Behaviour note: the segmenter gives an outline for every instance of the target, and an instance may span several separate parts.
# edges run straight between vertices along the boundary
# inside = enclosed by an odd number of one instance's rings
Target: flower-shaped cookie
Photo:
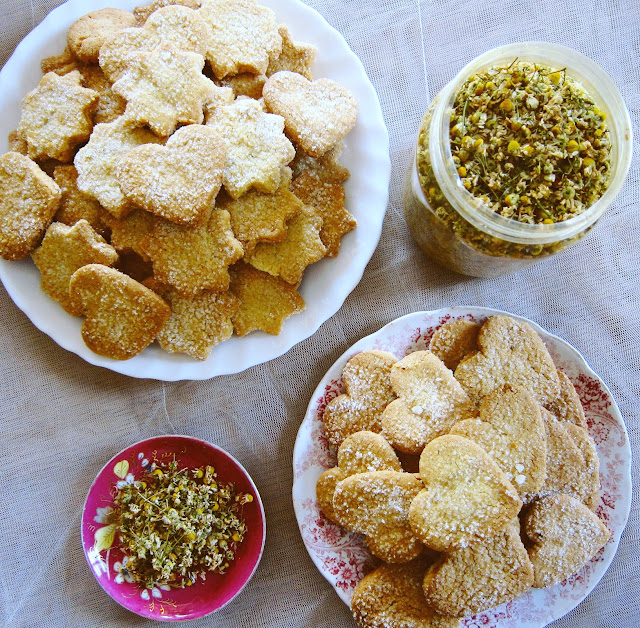
[[[71,161],[77,147],[88,139],[93,129],[92,115],[98,103],[99,93],[81,86],[81,77],[80,72],[74,71],[62,76],[52,72],[45,74],[36,88],[25,96],[22,103],[22,116],[17,130],[20,137],[27,142],[29,158],[42,159],[49,158],[64,162]]]
[[[170,137],[165,146],[149,144],[134,148],[123,157],[117,168],[118,181],[124,193],[131,202],[144,209],[173,222],[196,225],[201,224],[208,218],[216,196],[221,186],[226,158],[226,146],[222,138],[212,128],[195,124],[180,128]]]
[[[279,187],[282,175],[282,169],[295,157],[295,151],[291,143],[283,133],[284,125],[282,117],[276,115],[265,113],[258,102],[250,99],[240,99],[231,104],[216,108],[206,123],[222,135],[227,145],[227,161],[224,177],[224,187],[233,198],[238,198],[252,187],[263,192],[275,192]]]
[[[16,260],[25,257],[38,245],[57,209],[60,201],[61,191],[57,184],[47,175],[30,158],[15,152],[8,152],[0,157],[0,257],[9,260]]]
[[[196,12],[208,24],[210,31],[206,56],[216,77],[220,79],[228,75],[249,72],[256,74],[265,74],[270,61],[278,57],[282,49],[282,42],[274,12],[270,9],[260,5],[254,0],[202,0],[202,7]]]
[[[111,86],[114,93],[119,94],[127,100],[125,116],[138,124],[147,124],[157,135],[168,137],[179,124],[201,123],[204,119],[204,107],[213,92],[219,88],[203,75],[204,58],[199,54],[180,50],[169,44],[161,45],[149,52],[141,53],[131,60],[119,79]]]
[[[74,272],[83,266],[92,263],[113,266],[119,258],[115,249],[96,233],[86,220],[81,219],[71,227],[59,222],[52,223],[47,230],[41,244],[32,254],[33,261],[41,274],[41,289],[52,298],[60,303],[67,312],[76,315],[81,314],[77,308],[78,304],[73,302],[69,294],[69,282]]]
[[[385,407],[395,398],[390,379],[391,367],[398,361],[391,353],[377,350],[362,351],[349,359],[343,369],[341,378],[346,392],[331,400],[325,409],[323,418],[326,435],[330,443],[338,447],[346,437],[362,430],[380,432],[382,413]]]
[[[385,408],[382,418],[382,433],[392,445],[401,451],[409,453],[420,453],[426,444],[434,438],[446,434],[457,421],[473,416],[475,410],[468,397],[449,369],[430,351],[415,351],[393,365],[390,375],[392,386],[398,398]]]
[[[122,191],[117,178],[117,167],[123,156],[137,146],[151,142],[159,143],[161,140],[147,129],[137,127],[124,117],[120,117],[113,122],[96,125],[88,143],[78,152],[73,162],[78,172],[77,185],[80,190],[100,202],[102,206],[117,218],[123,217],[131,211],[133,207],[128,201]]]
[[[159,219],[155,221],[151,233],[142,240],[142,249],[149,257],[153,263],[154,275],[157,280],[173,287],[183,296],[193,296],[204,290],[223,291],[228,290],[230,278],[228,268],[243,255],[242,246],[235,238],[231,229],[229,215],[225,210],[214,210],[206,224],[198,227],[191,227]]]

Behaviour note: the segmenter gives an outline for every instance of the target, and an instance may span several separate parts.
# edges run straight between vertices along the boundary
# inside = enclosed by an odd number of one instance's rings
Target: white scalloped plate
[[[320,473],[336,464],[335,451],[329,445],[324,433],[322,415],[328,402],[342,392],[341,374],[345,363],[358,352],[373,349],[389,351],[400,359],[413,351],[426,349],[434,330],[445,322],[460,318],[481,322],[493,314],[506,314],[529,323],[542,337],[556,364],[573,382],[584,406],[590,435],[595,439],[600,459],[601,500],[597,513],[613,534],[605,548],[577,573],[560,583],[546,589],[533,589],[513,601],[462,621],[463,626],[477,628],[540,628],[561,617],[578,605],[597,584],[612,561],[628,518],[631,502],[631,452],[625,425],[611,393],[602,381],[590,368],[580,353],[570,345],[529,320],[512,314],[486,308],[461,306],[426,312],[417,312],[399,318],[353,345],[329,369],[315,390],[298,433],[293,456],[293,503],[303,541],[314,563],[348,606],[356,584],[373,566],[370,555],[360,535],[348,532],[330,522],[321,514],[315,495],[315,486]]]
[[[242,338],[235,337],[215,347],[207,360],[200,362],[183,355],[165,353],[155,344],[131,360],[121,362],[96,355],[85,346],[80,335],[81,319],[71,316],[39,290],[40,275],[29,258],[14,263],[0,259],[0,278],[14,302],[36,326],[64,348],[77,354],[88,362],[126,375],[167,381],[207,379],[217,375],[235,373],[278,357],[312,334],[341,307],[345,299],[358,283],[379,240],[388,200],[390,174],[389,139],[376,93],[360,61],[339,33],[328,24],[320,14],[297,0],[261,0],[262,4],[275,10],[279,22],[287,24],[294,39],[314,44],[319,49],[313,69],[314,76],[331,78],[347,86],[358,100],[359,113],[356,125],[346,139],[341,161],[352,173],[345,186],[347,208],[357,218],[358,228],[344,236],[338,257],[322,259],[306,271],[300,292],[307,305],[306,310],[287,319],[279,336],[256,332]],[[72,22],[89,11],[108,6],[130,9],[140,4],[142,0],[70,0],[49,14],[19,45],[0,73],[0,154],[8,151],[6,136],[19,124],[22,97],[37,85],[41,76],[39,64],[43,57],[61,53],[65,45],[67,29]]]

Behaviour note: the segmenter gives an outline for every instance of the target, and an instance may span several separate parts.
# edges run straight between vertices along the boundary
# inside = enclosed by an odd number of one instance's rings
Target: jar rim
[[[442,191],[458,213],[475,227],[495,237],[512,242],[528,244],[547,244],[574,237],[589,228],[599,219],[618,193],[629,169],[632,155],[632,128],[628,110],[617,87],[607,73],[591,59],[572,49],[561,45],[544,42],[522,42],[497,47],[482,54],[469,63],[447,84],[436,98],[429,130],[429,150],[434,175]],[[471,74],[515,58],[554,67],[566,67],[567,73],[580,84],[606,114],[612,141],[612,176],[609,185],[601,197],[582,213],[564,221],[551,224],[527,224],[497,214],[464,188],[458,175],[451,151],[449,122],[454,101],[460,88]]]

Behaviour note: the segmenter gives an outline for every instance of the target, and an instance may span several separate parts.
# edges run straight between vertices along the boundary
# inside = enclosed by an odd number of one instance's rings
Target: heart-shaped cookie
[[[85,316],[81,332],[85,344],[97,354],[121,360],[128,359],[138,354],[153,341],[171,315],[171,308],[161,297],[128,276],[112,268],[99,264],[88,264],[77,270],[71,277],[69,290],[74,309],[82,312]]]
[[[226,146],[222,137],[212,128],[202,125],[189,125],[181,128],[170,137],[165,146],[154,144],[144,144],[129,151],[120,161],[117,170],[118,182],[129,201],[146,210],[174,222],[191,225],[200,225],[205,221],[222,184],[226,155]]]
[[[540,490],[546,478],[546,443],[544,422],[541,415],[540,407],[531,394],[524,390],[514,388],[507,384],[486,396],[481,402],[479,418],[463,420],[452,427],[450,433],[466,437],[483,447],[496,462],[521,496]]]
[[[397,361],[394,355],[384,351],[372,350],[358,353],[345,364],[341,375],[346,392],[330,401],[324,412],[323,419],[327,438],[337,448],[347,436],[362,430],[380,432],[382,412],[387,404],[395,398],[389,377],[392,365]]]
[[[333,495],[338,482],[351,475],[358,473],[386,470],[402,471],[402,466],[393,449],[383,437],[371,431],[361,431],[347,437],[339,447],[337,456],[338,466],[327,470],[319,476],[316,486],[316,495],[322,512],[331,520],[335,522],[336,518],[333,508]]]
[[[364,628],[398,627],[407,628],[455,628],[461,624],[459,619],[438,613],[426,601],[422,589],[423,576],[430,563],[429,559],[421,557],[409,562],[398,565],[382,565],[364,577],[355,588],[351,602],[352,613],[358,624]]]
[[[504,473],[484,449],[469,439],[455,435],[445,435],[435,439],[426,445],[420,457],[420,475],[426,488],[412,501],[409,514],[412,529],[424,544],[438,551],[449,551],[463,548],[474,542],[491,536],[501,531],[518,513],[523,503]]]
[[[509,524],[505,530],[481,542],[475,543],[461,550],[445,554],[427,570],[423,582],[423,589],[426,602],[438,612],[459,617],[475,614],[502,604],[515,598],[529,589],[533,582],[533,569],[526,550],[520,538],[519,523],[516,518],[513,525]]]
[[[502,315],[487,318],[478,335],[478,343],[479,351],[468,356],[461,361],[455,371],[455,377],[473,400],[477,402],[496,388],[506,383],[524,388],[533,394],[537,401],[543,405],[557,398],[560,390],[556,368],[550,355],[540,337],[527,323]]]
[[[280,115],[284,118],[286,132],[309,156],[320,157],[344,138],[355,125],[358,109],[355,99],[347,88],[327,78],[311,81],[300,74],[288,71],[281,71],[272,75],[266,82],[263,88],[263,95],[266,106],[273,113]]]
[[[370,551],[376,556],[387,562],[394,563],[405,562],[417,557],[422,551],[423,547],[411,528],[409,521],[409,508],[412,501],[423,487],[422,481],[413,474],[393,471],[375,471],[353,475],[337,483],[333,499],[333,506],[337,521],[345,528],[364,534]]]
[[[522,521],[522,529],[527,538],[527,549],[534,568],[534,587],[543,588],[561,581],[584,566],[608,541],[610,534],[606,527],[592,511],[575,498],[562,494],[542,498],[536,501],[525,514]]]
[[[394,364],[391,369],[390,378],[393,390],[399,396],[386,407],[382,416],[382,435],[398,450],[408,453],[419,454],[427,443],[436,437],[446,434],[457,421],[471,416],[475,413],[475,409],[469,398],[448,368],[430,351],[415,351]]]

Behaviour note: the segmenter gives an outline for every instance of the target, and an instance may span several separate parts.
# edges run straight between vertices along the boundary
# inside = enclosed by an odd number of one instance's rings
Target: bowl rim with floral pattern
[[[247,471],[232,455],[212,443],[186,435],[160,435],[134,443],[113,456],[100,470],[89,489],[82,512],[81,536],[84,553],[91,571],[104,591],[123,607],[146,618],[167,621],[179,621],[199,618],[219,610],[231,602],[245,587],[255,572],[262,556],[266,537],[266,520],[263,505],[257,488]],[[218,481],[225,484],[232,483],[238,492],[252,494],[253,500],[242,505],[241,517],[247,526],[246,536],[238,546],[234,561],[224,574],[209,572],[206,577],[185,588],[154,587],[147,589],[134,582],[126,569],[127,558],[115,541],[117,534],[116,524],[112,520],[114,497],[119,486],[133,482],[145,473],[151,462],[173,459],[174,455],[177,461],[190,469],[210,465],[215,468]]]

